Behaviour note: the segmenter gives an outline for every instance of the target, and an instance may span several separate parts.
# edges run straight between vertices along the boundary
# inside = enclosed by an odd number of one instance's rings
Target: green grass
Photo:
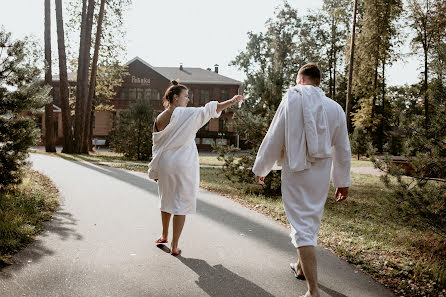
[[[395,206],[387,202],[388,190],[384,188],[378,177],[352,173],[352,185],[349,198],[344,203],[336,203],[333,198],[335,190],[331,187],[325,208],[320,233],[319,243],[371,275],[380,282],[393,289],[398,296],[442,296],[439,288],[445,288],[445,268],[443,264],[446,258],[446,241],[433,232],[421,227],[407,224],[403,221]],[[261,212],[282,223],[288,224],[282,205],[281,197],[265,197],[246,193],[246,186],[235,182],[231,182],[222,175],[220,169],[210,168],[201,168],[201,187],[228,196],[244,205]]]
[[[37,172],[29,169],[25,169],[25,176],[22,183],[15,187],[0,193],[0,267],[9,262],[10,256],[21,249],[33,240],[33,236],[42,230],[43,222],[49,220],[56,209],[58,202],[57,197],[58,191],[54,186],[49,179]]]
[[[74,161],[100,162],[122,162],[143,163],[147,164],[147,161],[140,161],[126,160],[122,154],[111,152],[90,152],[90,154],[68,154],[59,152],[55,153],[49,153],[42,150],[35,150],[31,152],[58,157]]]

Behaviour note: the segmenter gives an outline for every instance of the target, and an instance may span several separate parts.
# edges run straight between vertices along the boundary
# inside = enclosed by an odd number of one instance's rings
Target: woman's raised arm
[[[217,110],[216,108],[217,113],[219,113],[224,110],[234,105],[239,102],[243,102],[244,101],[244,97],[240,95],[235,95],[234,97],[230,99],[223,102],[217,104]]]

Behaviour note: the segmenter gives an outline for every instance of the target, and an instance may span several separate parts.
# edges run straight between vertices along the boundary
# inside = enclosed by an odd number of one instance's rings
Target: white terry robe
[[[198,193],[200,180],[198,151],[195,141],[197,131],[211,119],[219,117],[221,113],[217,113],[217,101],[211,101],[203,107],[178,107],[174,109],[169,123],[163,131],[153,133],[152,160],[148,166],[148,174],[150,179],[158,179],[158,188],[160,199],[160,210],[166,212],[177,215],[181,215],[192,214],[196,212],[196,198]]]
[[[282,181],[282,196],[284,208],[291,227],[291,241],[295,247],[308,246],[316,246],[324,205],[326,201],[330,182],[330,169],[332,173],[333,187],[350,187],[350,176],[351,154],[344,112],[339,104],[325,96],[319,88],[311,86],[305,86],[305,88],[314,88],[319,92],[328,125],[330,146],[332,151],[331,156],[325,152],[321,158],[314,158],[308,155],[307,142],[305,135],[304,112],[303,107],[296,103],[288,104],[289,96],[301,96],[300,100],[305,100],[304,96],[296,91],[296,87],[292,87],[286,94],[278,108],[267,133],[259,149],[255,163],[252,171],[258,176],[266,176],[276,164],[282,165],[281,177]],[[299,147],[305,151],[289,153],[291,143],[295,143],[291,148]],[[290,155],[300,159],[304,164],[289,161]],[[296,127],[287,131],[290,127],[286,127],[291,123],[295,123]],[[286,114],[294,116],[292,121],[286,119]],[[326,151],[321,145],[319,152]],[[302,160],[302,155],[308,158]],[[286,139],[288,135],[291,139]],[[297,110],[288,110],[290,108]]]

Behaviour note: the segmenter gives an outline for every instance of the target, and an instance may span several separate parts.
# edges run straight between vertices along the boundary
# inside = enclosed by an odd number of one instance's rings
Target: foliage
[[[28,117],[27,113],[35,111],[51,101],[48,95],[50,88],[47,86],[42,87],[37,82],[41,73],[40,67],[38,67],[38,49],[35,43],[26,38],[23,40],[13,40],[10,33],[1,28],[0,33],[0,191],[3,191],[9,185],[20,183],[22,175],[22,168],[28,155],[27,151],[29,147],[36,143],[40,135],[34,121]]]
[[[408,161],[411,171],[410,177],[404,177],[406,173],[398,166],[392,164],[392,159],[389,155],[385,160],[374,160],[377,167],[387,171],[386,175],[382,177],[384,184],[392,190],[392,201],[400,206],[401,213],[409,220],[417,220],[433,229],[439,234],[446,238],[446,120],[444,116],[446,112],[446,85],[437,79],[430,86],[430,98],[435,109],[431,109],[431,121],[427,130],[424,125],[424,117],[417,114],[409,114],[404,127],[406,135],[405,149],[403,155]],[[422,110],[422,105],[417,107]]]
[[[58,204],[57,199],[58,192],[56,187],[52,184],[50,180],[36,171],[32,171],[25,167],[24,170],[24,179],[23,183],[14,188],[8,188],[7,190],[0,192],[0,268],[3,262],[9,263],[10,255],[22,248],[33,240],[33,235],[42,230],[43,222],[50,219]]]
[[[395,50],[401,42],[400,38],[401,32],[398,28],[398,23],[399,19],[402,14],[402,6],[403,4],[401,0],[384,1],[364,0],[362,7],[362,15],[359,21],[360,31],[357,38],[355,64],[354,68],[355,74],[353,80],[353,94],[356,99],[355,111],[353,115],[353,122],[355,127],[360,126],[366,129],[371,134],[373,142],[378,146],[379,151],[382,151],[388,126],[387,121],[388,98],[386,92],[386,67],[391,66],[398,56]]]
[[[108,137],[110,147],[114,152],[123,153],[126,158],[140,160],[147,160],[151,157],[152,141],[152,130],[154,115],[153,110],[148,99],[140,99],[134,104],[130,105],[128,109],[120,112],[119,117],[114,123],[114,125]]]
[[[359,160],[360,159],[360,155],[364,155],[367,153],[369,146],[370,141],[365,130],[361,127],[355,127],[354,131],[351,136],[350,138],[351,149],[352,153],[357,155],[357,159]]]

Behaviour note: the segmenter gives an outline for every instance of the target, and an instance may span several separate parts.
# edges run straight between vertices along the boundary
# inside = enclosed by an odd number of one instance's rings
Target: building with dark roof
[[[129,75],[125,77],[122,85],[118,88],[116,97],[111,100],[114,109],[110,111],[95,111],[93,130],[93,139],[105,140],[113,125],[113,119],[131,104],[142,98],[148,99],[157,114],[164,110],[162,97],[165,91],[170,85],[170,80],[177,79],[188,87],[190,99],[189,106],[196,107],[202,106],[212,100],[223,101],[231,98],[241,91],[242,82],[229,78],[218,73],[218,64],[213,70],[209,69],[182,67],[154,67],[138,56],[126,63]],[[237,136],[233,131],[231,124],[233,112],[229,110],[223,112],[219,119],[213,119],[197,133],[196,143],[200,150],[209,150],[212,143],[237,145]],[[56,143],[63,143],[62,125],[59,104],[58,92],[56,92],[55,105],[55,123]],[[70,88],[74,88],[76,84],[76,73],[70,73],[68,77]],[[54,77],[53,86],[58,90],[58,77]],[[44,120],[42,120],[42,135],[45,135],[44,130]],[[74,92],[70,91],[70,97]]]

